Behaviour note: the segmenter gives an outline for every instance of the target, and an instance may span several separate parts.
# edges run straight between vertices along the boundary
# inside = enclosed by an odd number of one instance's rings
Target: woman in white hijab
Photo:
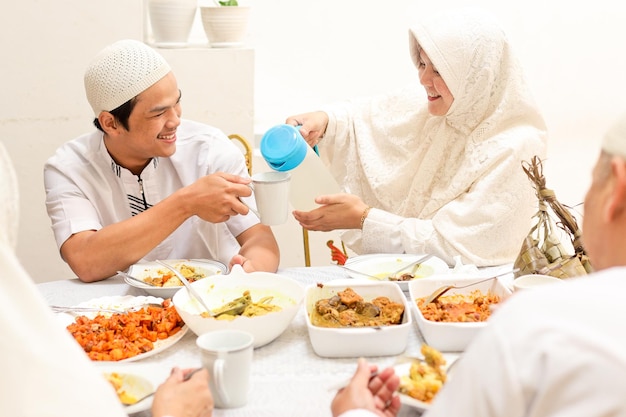
[[[477,9],[461,9],[441,12],[427,17],[409,30],[410,55],[417,68],[422,87],[415,85],[391,95],[345,102],[318,111],[289,117],[286,123],[301,126],[300,131],[311,147],[319,143],[320,154],[346,193],[317,198],[322,207],[308,212],[295,211],[294,216],[305,229],[322,231],[349,229],[342,234],[343,241],[357,253],[431,253],[453,265],[455,256],[478,266],[498,265],[513,262],[531,225],[531,218],[537,209],[537,198],[520,164],[534,156],[545,157],[546,149],[545,123],[530,94],[520,65],[515,58],[506,35],[493,17]]]
[[[0,245],[0,353],[0,367],[4,381],[0,404],[0,416],[22,417],[86,417],[126,417],[127,413],[119,401],[113,388],[90,361],[81,348],[53,315],[37,288],[18,261],[13,250],[16,240],[18,220],[18,199],[16,175],[6,150],[0,142]],[[208,372],[204,369],[185,383],[183,370],[176,368],[165,382],[159,387],[152,406],[152,417],[211,416],[213,403],[208,386]]]

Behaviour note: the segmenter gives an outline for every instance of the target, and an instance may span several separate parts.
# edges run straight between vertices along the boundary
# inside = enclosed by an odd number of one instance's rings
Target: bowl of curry
[[[392,282],[357,282],[353,280],[336,280],[322,284],[312,285],[307,288],[305,297],[306,317],[310,341],[316,354],[322,357],[334,357],[387,356],[401,354],[406,348],[412,321],[406,298],[399,286]]]
[[[172,300],[177,312],[192,331],[198,335],[215,330],[234,329],[249,332],[254,336],[254,348],[263,346],[273,341],[285,331],[295,316],[304,298],[304,287],[291,278],[278,274],[260,271],[249,273],[244,272],[240,265],[235,265],[229,274],[210,276],[191,284],[214,314],[212,317],[197,300],[190,296],[186,288],[180,289],[174,296]]]
[[[433,278],[410,282],[409,287],[409,296],[411,308],[417,326],[424,338],[424,342],[436,349],[447,352],[456,352],[463,351],[479,331],[485,326],[494,309],[511,295],[511,291],[508,286],[498,279],[480,283],[464,288],[450,290],[433,303],[424,306],[424,299],[438,288],[447,285],[466,285],[474,281],[480,281],[481,277],[456,275],[447,277]]]

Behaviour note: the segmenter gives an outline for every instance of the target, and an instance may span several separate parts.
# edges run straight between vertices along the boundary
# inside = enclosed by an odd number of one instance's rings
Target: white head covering
[[[338,122],[326,129],[348,132],[336,140],[332,134],[320,142],[320,149],[329,162],[329,168],[343,188],[361,197],[366,204],[406,218],[432,220],[438,236],[450,237],[444,244],[457,245],[452,252],[464,248],[494,248],[493,233],[484,235],[483,241],[478,242],[477,223],[486,231],[495,224],[506,223],[502,229],[507,241],[497,260],[510,259],[530,226],[529,221],[536,203],[532,188],[522,169],[521,162],[535,155],[544,158],[546,150],[546,126],[528,88],[523,72],[502,29],[490,14],[475,8],[461,8],[420,16],[420,22],[409,29],[410,53],[415,62],[418,43],[424,50],[454,96],[454,101],[445,116],[432,116],[428,110],[427,95],[422,85],[413,85],[399,93],[361,100],[328,110]],[[500,190],[491,192],[493,184],[486,185],[481,179],[498,177],[498,171],[507,180]],[[358,253],[357,239],[361,232],[354,232],[353,244],[344,234],[344,240]],[[498,207],[502,212],[484,212],[482,207]],[[474,217],[465,231],[461,219]],[[485,200],[479,201],[474,198],[479,195]]]
[[[102,50],[93,60],[87,69],[84,76],[84,83],[87,97],[96,117],[103,111],[112,111],[147,89],[171,71],[170,67],[163,57],[153,49],[141,42],[134,40],[122,40],[111,45]]]
[[[602,150],[609,154],[626,158],[626,114],[623,114],[613,126],[609,130],[605,135],[602,144]]]

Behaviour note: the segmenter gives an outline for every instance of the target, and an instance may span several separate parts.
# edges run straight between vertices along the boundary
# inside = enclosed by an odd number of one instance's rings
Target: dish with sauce
[[[357,272],[347,271],[348,275],[354,279],[372,281],[377,280],[358,273],[359,272],[372,276],[384,281],[394,281],[404,291],[408,291],[408,284],[410,281],[432,276],[449,274],[450,270],[449,266],[441,259],[434,256],[423,262],[414,272],[411,267],[394,277],[389,276],[394,272],[406,265],[408,265],[424,256],[423,254],[371,254],[351,257],[346,261],[345,266]]]

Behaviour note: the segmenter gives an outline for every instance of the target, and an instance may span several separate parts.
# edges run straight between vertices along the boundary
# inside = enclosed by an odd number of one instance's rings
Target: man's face
[[[176,130],[179,125],[182,112],[180,102],[181,94],[174,76],[172,71],[137,97],[135,105],[130,115],[128,122],[129,130],[121,129],[119,137],[115,140],[114,157],[119,164],[133,171],[138,168],[142,169],[153,157],[169,157],[176,151]]]

